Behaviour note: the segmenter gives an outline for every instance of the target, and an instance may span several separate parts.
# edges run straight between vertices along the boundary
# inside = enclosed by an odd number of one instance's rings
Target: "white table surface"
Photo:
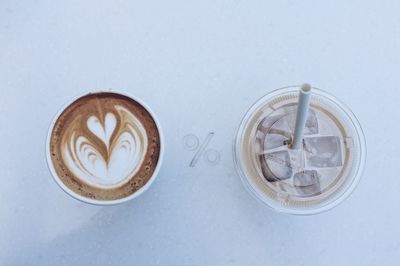
[[[24,1],[2,0],[0,7],[0,265],[398,265],[400,258],[400,176],[399,140],[400,64],[400,1],[256,1],[250,0],[152,1]],[[329,91],[349,105],[361,122],[367,139],[368,157],[365,172],[359,186],[350,198],[334,210],[315,216],[301,217],[278,214],[259,203],[245,190],[234,168],[232,157],[232,141],[237,127],[246,110],[256,99],[274,89],[304,81]],[[164,164],[156,181],[145,194],[126,204],[110,207],[89,206],[72,199],[55,185],[47,168],[45,157],[45,139],[50,121],[61,106],[74,96],[88,90],[110,88],[127,92],[143,99],[158,115],[165,131],[166,147]],[[212,129],[216,134],[208,147],[220,151],[222,161],[213,167],[202,160],[193,168],[188,167],[193,154],[182,147],[182,137],[192,132],[202,140]]]

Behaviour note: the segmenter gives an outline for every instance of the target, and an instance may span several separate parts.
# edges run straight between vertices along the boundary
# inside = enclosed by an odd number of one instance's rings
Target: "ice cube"
[[[267,180],[271,182],[288,179],[292,176],[292,170],[290,162],[290,157],[288,151],[278,151],[274,152],[265,154],[259,156],[262,172],[264,176]]]
[[[318,134],[319,130],[318,129],[318,122],[316,114],[314,110],[310,109],[309,110],[305,126],[304,133],[305,135]]]
[[[277,148],[286,144],[290,136],[290,129],[285,118],[281,116],[270,116],[272,117],[267,117],[262,120],[261,121],[257,128],[256,135],[256,139],[261,143],[264,150],[268,150],[272,149]]]
[[[316,114],[314,110],[310,108],[308,112],[307,118],[304,131],[304,135],[307,135],[318,134],[319,130],[318,125],[318,120]],[[292,114],[287,116],[288,123],[291,127],[291,131],[294,132],[295,123],[296,119],[296,113],[292,113]]]
[[[306,155],[306,162],[309,167],[317,167],[321,168],[330,167],[335,167],[342,166],[342,147],[341,142],[339,137],[335,136],[322,136],[320,137],[308,137],[304,138]]]
[[[316,194],[321,192],[320,183],[317,171],[313,170],[305,170],[295,174],[293,178],[293,182],[297,192],[300,196],[307,196]]]
[[[267,134],[264,141],[264,150],[267,150],[277,148],[285,145],[285,144],[288,140],[288,138],[282,135],[274,134]]]
[[[289,126],[288,121],[286,116],[279,115],[275,115],[273,116],[265,117],[259,124],[257,130],[258,131],[260,131],[265,134],[269,133],[276,134],[286,135],[290,136],[291,129]]]

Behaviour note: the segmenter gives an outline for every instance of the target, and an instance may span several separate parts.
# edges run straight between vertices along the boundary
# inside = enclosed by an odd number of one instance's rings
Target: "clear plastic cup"
[[[342,103],[331,95],[313,87],[302,147],[297,150],[291,149],[300,86],[290,86],[273,91],[260,99],[248,110],[239,127],[234,144],[234,159],[237,170],[246,188],[257,198],[270,207],[280,212],[302,215],[316,214],[330,209],[342,202],[355,188],[361,176],[365,164],[366,154],[365,138],[360,125],[353,113]]]

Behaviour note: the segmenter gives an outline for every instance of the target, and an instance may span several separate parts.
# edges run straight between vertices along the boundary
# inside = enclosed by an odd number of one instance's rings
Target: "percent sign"
[[[198,149],[191,161],[189,165],[190,167],[194,167],[203,154],[205,155],[205,161],[211,165],[217,165],[220,160],[220,156],[219,152],[213,149],[206,149],[211,140],[215,134],[215,132],[209,132],[207,136],[199,148],[199,141],[198,137],[192,134],[186,135],[183,139],[184,144],[187,149],[190,150],[194,150],[198,148]]]

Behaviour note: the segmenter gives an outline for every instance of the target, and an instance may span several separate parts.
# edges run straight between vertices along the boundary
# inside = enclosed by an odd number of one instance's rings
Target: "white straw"
[[[303,138],[304,130],[307,118],[310,100],[311,92],[311,86],[306,83],[302,85],[299,93],[299,97],[297,110],[295,127],[294,132],[293,141],[291,147],[293,149],[298,149],[302,148],[303,144]]]

